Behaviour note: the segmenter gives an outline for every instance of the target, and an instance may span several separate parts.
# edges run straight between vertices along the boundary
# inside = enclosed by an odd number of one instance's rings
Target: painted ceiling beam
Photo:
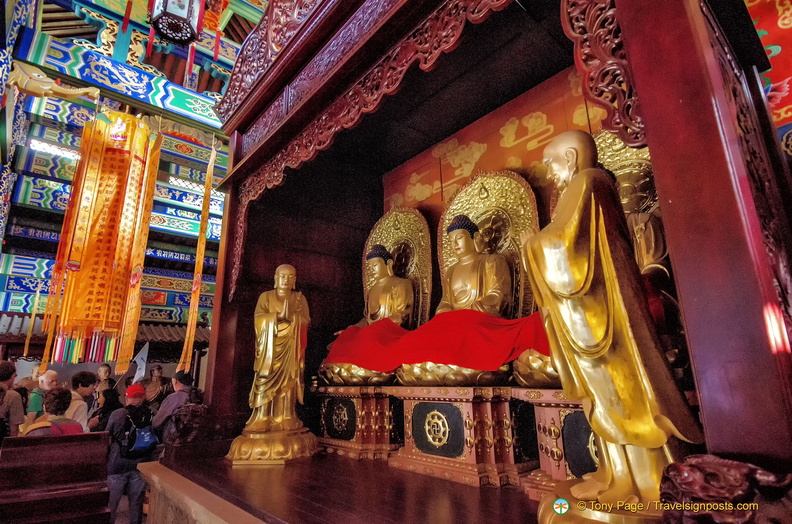
[[[75,8],[85,8],[96,11],[120,23],[122,22],[126,3],[115,2],[106,0],[93,3],[79,0],[73,2]],[[204,60],[213,61],[215,38],[214,32],[203,30],[196,43],[196,63],[203,63]],[[147,35],[150,27],[148,23],[147,2],[133,1],[131,17],[129,23],[130,27]],[[217,63],[226,68],[232,68],[241,46],[235,42],[221,38],[220,46]],[[173,46],[173,51],[184,59],[187,53],[186,47]]]
[[[153,114],[160,114],[210,132],[217,133],[222,124],[213,110],[215,100],[149,73],[118,62],[72,43],[54,38],[25,27],[15,53],[15,58],[44,68],[58,76],[99,88],[121,102],[142,108]]]

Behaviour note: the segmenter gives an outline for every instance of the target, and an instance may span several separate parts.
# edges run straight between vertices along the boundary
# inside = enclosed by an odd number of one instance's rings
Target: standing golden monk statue
[[[506,317],[511,304],[511,273],[503,255],[479,253],[476,247],[474,239],[479,230],[478,226],[466,215],[456,215],[446,230],[458,261],[446,271],[442,298],[435,314],[456,310],[467,309],[483,312],[499,317]]]
[[[311,455],[315,452],[317,445],[316,438],[303,425],[296,413],[295,402],[303,403],[305,350],[310,319],[307,301],[301,293],[294,290],[297,272],[293,266],[285,264],[277,268],[275,274],[275,289],[261,294],[255,309],[256,350],[254,365],[255,375],[249,400],[252,413],[241,436],[236,438],[227,457],[235,463],[258,463],[263,464],[282,463],[286,460]]]
[[[659,485],[664,467],[671,462],[682,458],[681,444],[677,439],[694,443],[703,442],[703,435],[685,400],[675,384],[654,330],[632,248],[629,234],[614,182],[606,172],[597,168],[597,151],[592,137],[583,131],[569,131],[558,136],[546,147],[544,154],[549,176],[558,186],[560,196],[552,222],[535,236],[524,235],[525,262],[538,304],[542,307],[553,359],[568,398],[582,400],[584,412],[596,436],[598,469],[568,489],[574,498],[610,503],[659,501]]]

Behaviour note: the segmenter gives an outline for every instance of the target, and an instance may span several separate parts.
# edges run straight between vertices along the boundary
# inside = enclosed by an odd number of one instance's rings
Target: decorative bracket
[[[584,79],[583,86],[586,99],[605,110],[608,116],[603,122],[604,128],[617,134],[628,146],[638,148],[646,145],[645,127],[633,81],[633,76],[627,58],[618,21],[615,0],[562,0],[562,25],[565,33],[574,43],[574,56],[576,67]]]

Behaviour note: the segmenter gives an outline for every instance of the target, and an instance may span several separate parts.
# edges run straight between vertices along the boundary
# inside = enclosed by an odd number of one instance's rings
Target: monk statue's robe
[[[290,430],[299,428],[303,425],[296,414],[295,401],[303,403],[305,351],[310,316],[307,301],[301,293],[292,291],[289,297],[284,300],[278,297],[276,289],[261,294],[256,306],[254,317],[256,334],[255,377],[249,399],[253,412],[246,426],[246,431],[255,432]]]
[[[605,171],[584,166],[580,171],[569,169],[573,175],[558,202],[555,216],[548,226],[528,240],[526,248],[526,265],[538,304],[543,308],[552,357],[568,398],[582,401],[587,418],[597,437],[598,470],[572,489],[573,497],[610,502],[659,499],[659,481],[664,467],[678,455],[673,437],[690,442],[703,442],[702,433],[687,404],[674,382],[653,327],[625,220],[614,184]]]

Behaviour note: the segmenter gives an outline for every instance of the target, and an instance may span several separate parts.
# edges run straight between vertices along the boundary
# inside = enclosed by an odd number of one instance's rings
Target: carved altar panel
[[[509,388],[443,387],[388,387],[383,389],[404,401],[404,446],[388,459],[389,466],[417,473],[437,477],[472,486],[500,486],[503,464],[497,462],[496,448],[502,444],[501,433],[494,426],[493,401],[497,402],[502,395],[508,396]]]
[[[530,498],[537,500],[552,492],[557,482],[581,477],[585,474],[595,471],[598,461],[594,435],[579,402],[568,399],[563,390],[532,389],[512,388],[511,395],[514,402],[531,404],[534,410],[532,445],[538,446],[539,469],[519,475],[520,485]],[[513,404],[511,417],[515,418],[518,411]],[[515,432],[515,440],[529,438],[523,433],[519,437]]]
[[[523,270],[520,234],[524,231],[539,232],[539,223],[535,197],[532,189],[519,174],[509,171],[478,173],[458,190],[441,216],[438,231],[438,252],[441,280],[445,283],[445,272],[457,261],[446,231],[454,216],[465,214],[479,226],[480,233],[477,248],[482,253],[503,255],[508,261],[512,274],[512,294],[516,306],[510,309],[510,318],[518,318],[532,313],[534,309],[534,300],[529,281]]]
[[[766,145],[763,141],[754,103],[751,99],[745,72],[738,63],[730,46],[706,2],[702,0],[700,4],[705,19],[711,46],[715,54],[724,83],[725,93],[733,120],[729,122],[735,129],[749,178],[754,203],[764,235],[764,247],[772,273],[774,288],[786,327],[785,332],[788,337],[792,337],[792,262],[788,243],[792,238],[789,225],[786,221],[785,204],[781,200],[778,179],[782,173],[775,173],[771,165]],[[785,350],[789,351],[789,341]],[[765,313],[772,317],[772,313]]]
[[[402,431],[393,429],[402,424],[401,418],[395,421],[394,416],[401,414],[401,401],[395,397],[389,396],[379,387],[320,387],[315,390],[321,398],[321,434],[318,442],[328,452],[355,459],[386,460],[391,452],[398,448]]]

